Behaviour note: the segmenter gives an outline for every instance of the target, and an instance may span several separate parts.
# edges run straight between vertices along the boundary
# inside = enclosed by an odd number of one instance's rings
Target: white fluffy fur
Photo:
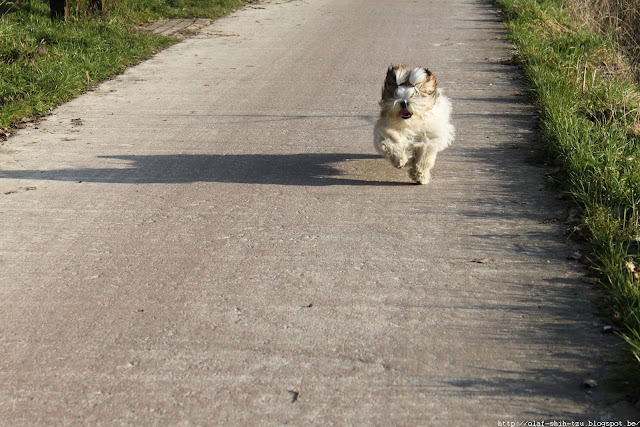
[[[408,79],[410,75],[410,74],[407,70],[401,69],[396,69],[395,72],[396,79],[396,83],[397,85],[401,85],[405,83]]]
[[[409,100],[414,93],[415,93],[415,89],[411,86],[403,85],[397,88],[395,92],[395,95],[398,100]]]
[[[425,81],[427,75],[426,71],[422,68],[414,68],[411,72],[410,74],[409,81],[411,85],[415,85],[419,83],[421,83]]]
[[[400,86],[394,94],[397,99],[384,99],[380,102],[382,109],[381,115],[374,127],[374,144],[377,152],[389,160],[395,167],[402,168],[409,164],[411,177],[416,183],[427,184],[430,180],[430,172],[434,165],[437,154],[450,145],[455,136],[455,127],[450,123],[451,101],[438,89],[428,96],[411,87],[413,93],[406,97],[408,91]],[[409,83],[416,84],[424,82],[428,74],[422,69],[414,69],[408,77]],[[400,101],[404,101],[408,104],[406,109],[412,114],[410,118],[404,120],[400,115]]]

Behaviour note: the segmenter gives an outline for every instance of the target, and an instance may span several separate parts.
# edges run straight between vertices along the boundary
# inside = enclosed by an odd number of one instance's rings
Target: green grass
[[[160,17],[165,18],[189,18],[193,17],[214,19],[225,15],[246,3],[246,0],[147,0],[140,2],[134,0],[123,0],[124,2],[115,4],[114,9],[119,10],[123,13],[136,19],[156,19]]]
[[[625,64],[612,35],[592,31],[575,21],[561,0],[495,0],[503,10],[507,27],[516,48],[515,56],[522,65],[532,94],[540,112],[539,131],[541,161],[560,167],[556,179],[560,186],[583,211],[579,235],[586,237],[591,250],[594,268],[598,270],[606,292],[600,302],[605,314],[628,343],[629,363],[625,365],[626,391],[637,400],[640,396],[640,124],[640,88],[632,76],[618,72]]]
[[[54,107],[82,93],[99,82],[121,72],[127,67],[148,57],[177,40],[134,30],[136,24],[166,17],[194,17],[217,18],[244,4],[242,0],[116,0],[107,3],[105,12],[92,15],[87,13],[88,4],[70,2],[70,19],[63,22],[52,22],[49,18],[48,0],[16,0],[14,4],[0,0],[0,133],[5,132],[23,120],[41,116]],[[44,40],[45,55],[38,54],[37,47]]]

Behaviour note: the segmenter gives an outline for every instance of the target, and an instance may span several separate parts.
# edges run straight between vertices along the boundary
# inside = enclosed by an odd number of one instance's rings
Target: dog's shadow
[[[201,182],[290,185],[309,186],[345,185],[406,185],[411,184],[405,172],[397,171],[385,160],[376,155],[362,154],[341,154],[308,153],[304,154],[245,154],[223,155],[138,155],[104,156],[98,157],[109,167],[48,170],[16,170],[0,171],[0,178],[17,179],[28,179],[106,183],[166,183],[173,184]]]

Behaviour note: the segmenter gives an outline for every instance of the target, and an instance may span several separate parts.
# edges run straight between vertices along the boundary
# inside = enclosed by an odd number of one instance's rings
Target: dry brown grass
[[[566,0],[567,5],[584,24],[592,28],[611,33],[624,51],[629,65],[636,78],[640,80],[640,0]],[[617,73],[625,73],[627,66],[622,65],[619,59],[616,67],[621,69]]]

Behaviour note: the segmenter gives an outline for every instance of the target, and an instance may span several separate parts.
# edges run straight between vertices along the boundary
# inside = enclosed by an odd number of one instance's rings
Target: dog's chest
[[[413,127],[404,127],[399,133],[405,145],[411,146],[417,143],[424,143],[428,141],[429,137],[429,133],[427,128],[421,126],[419,127],[415,126]]]

